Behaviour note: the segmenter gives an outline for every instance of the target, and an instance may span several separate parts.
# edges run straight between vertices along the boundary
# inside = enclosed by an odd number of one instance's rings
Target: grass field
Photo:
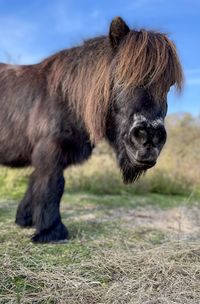
[[[34,245],[29,239],[34,230],[17,228],[13,223],[16,206],[16,201],[1,201],[0,206],[1,223],[0,228],[0,257],[1,261],[0,274],[0,303],[65,303],[69,304],[90,303],[115,304],[124,303],[200,303],[200,250],[199,233],[200,210],[198,202],[193,197],[170,196],[154,194],[149,194],[144,196],[127,194],[115,195],[97,195],[85,193],[77,193],[75,194],[65,194],[62,203],[62,217],[70,232],[70,240],[62,244]]]
[[[31,170],[9,170],[1,167],[0,176],[0,304],[17,303],[105,304],[200,304],[200,220],[199,169],[195,165],[199,154],[190,158],[191,151],[198,148],[193,144],[189,150],[189,140],[185,154],[179,154],[180,149],[174,154],[169,151],[174,144],[172,135],[170,144],[161,157],[157,167],[151,171],[134,186],[124,186],[112,155],[106,146],[102,145],[89,162],[78,168],[72,168],[66,172],[66,190],[62,200],[61,209],[63,221],[69,229],[70,238],[67,242],[58,244],[35,245],[30,242],[30,237],[33,233],[34,229],[22,229],[14,225],[14,220],[17,204],[25,190],[28,176]],[[183,142],[176,134],[177,142]],[[188,165],[187,175],[183,172]],[[172,163],[175,168],[171,170]]]

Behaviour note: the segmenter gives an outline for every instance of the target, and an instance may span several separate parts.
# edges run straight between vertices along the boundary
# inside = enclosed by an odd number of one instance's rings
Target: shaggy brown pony
[[[0,64],[0,163],[7,166],[18,167],[32,165],[35,169],[30,178],[28,189],[17,210],[16,223],[23,227],[35,225],[37,231],[31,240],[38,242],[45,242],[58,241],[67,238],[68,233],[66,228],[61,221],[59,207],[64,188],[63,170],[71,164],[80,163],[89,158],[95,145],[104,137],[115,150],[118,162],[125,182],[132,182],[140,176],[142,172],[155,165],[157,158],[166,140],[166,132],[164,126],[164,120],[167,110],[167,94],[171,86],[175,85],[179,91],[182,85],[182,69],[173,43],[165,34],[142,30],[138,31],[130,29],[122,19],[118,17],[113,20],[110,26],[109,35],[96,38],[86,41],[83,45],[62,51],[35,65],[19,66]]]

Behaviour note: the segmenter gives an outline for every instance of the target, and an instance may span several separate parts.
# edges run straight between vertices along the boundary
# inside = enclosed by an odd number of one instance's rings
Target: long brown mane
[[[92,141],[97,142],[105,135],[105,125],[107,113],[110,105],[111,100],[110,96],[111,92],[111,81],[113,86],[112,89],[120,89],[120,93],[130,88],[143,87],[148,88],[151,93],[157,101],[161,102],[166,96],[170,86],[174,85],[178,90],[182,89],[183,77],[181,65],[179,61],[174,43],[164,34],[158,33],[151,31],[141,30],[139,31],[130,31],[120,45],[118,50],[115,54],[111,47],[110,42],[108,37],[102,37],[86,41],[83,46],[62,52],[57,56],[51,58],[53,62],[49,79],[49,87],[52,93],[59,88],[64,96],[68,99],[71,105],[76,111],[77,115],[84,118],[84,122],[89,133]],[[50,58],[42,63],[45,65],[49,64]]]
[[[128,34],[120,51],[117,57],[117,66],[115,72],[115,82],[124,89],[131,87],[137,87],[142,86],[150,89],[154,97],[158,100],[162,101],[171,86],[175,85],[177,90],[181,90],[182,87],[183,77],[181,65],[179,61],[174,43],[168,39],[168,37],[164,34],[143,30],[139,31],[132,31]]]

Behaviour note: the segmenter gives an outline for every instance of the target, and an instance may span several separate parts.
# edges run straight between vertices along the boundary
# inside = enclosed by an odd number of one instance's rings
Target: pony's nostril
[[[148,140],[148,135],[147,131],[144,128],[137,126],[134,128],[133,128],[131,136],[133,142],[139,142],[137,143],[142,144],[144,145]]]
[[[152,141],[154,145],[164,144],[166,141],[167,135],[166,131],[164,127],[161,127],[157,130],[156,130],[153,136]]]

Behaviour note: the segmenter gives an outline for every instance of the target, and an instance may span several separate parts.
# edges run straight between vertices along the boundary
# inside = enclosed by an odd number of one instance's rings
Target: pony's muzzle
[[[128,149],[129,150],[128,154],[134,164],[138,166],[143,166],[150,167],[154,166],[156,162],[162,148],[166,140],[166,133],[165,128],[163,124],[157,125],[155,128],[152,124],[136,123],[131,129],[130,136],[129,134],[130,140],[130,145]],[[132,145],[132,150],[131,148]]]

